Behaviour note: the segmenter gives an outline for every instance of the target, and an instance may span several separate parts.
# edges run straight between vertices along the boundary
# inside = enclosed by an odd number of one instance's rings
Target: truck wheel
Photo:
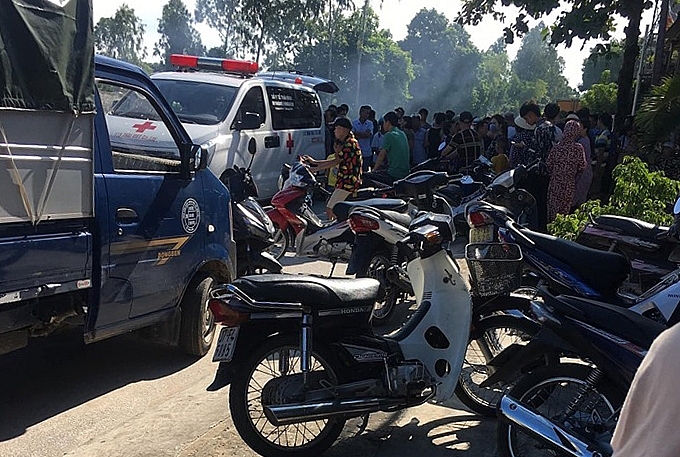
[[[200,274],[193,278],[188,287],[181,302],[180,348],[187,354],[200,357],[206,354],[209,350],[213,341],[216,327],[214,317],[208,307],[209,296],[214,280],[212,276],[205,274]]]

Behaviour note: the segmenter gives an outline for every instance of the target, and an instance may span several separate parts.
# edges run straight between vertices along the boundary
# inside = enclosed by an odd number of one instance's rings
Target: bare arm
[[[376,170],[380,169],[380,167],[383,161],[384,161],[387,154],[387,150],[385,149],[380,149],[380,151],[376,159],[376,161],[374,165],[374,169]]]

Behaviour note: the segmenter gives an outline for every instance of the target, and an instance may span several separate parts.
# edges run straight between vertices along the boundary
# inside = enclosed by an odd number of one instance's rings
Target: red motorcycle
[[[349,259],[354,236],[349,227],[348,214],[351,208],[358,205],[375,207],[381,209],[404,210],[408,207],[402,199],[373,198],[376,191],[369,190],[361,191],[361,196],[368,199],[341,202],[335,205],[334,212],[337,217],[336,221],[324,222],[312,211],[312,195],[315,190],[319,190],[326,195],[330,195],[302,162],[298,161],[288,170],[288,177],[281,190],[274,195],[271,200],[272,207],[266,208],[267,214],[274,224],[276,231],[274,245],[269,249],[269,253],[279,260],[288,248],[294,245],[298,256],[318,256],[335,260],[339,258]]]

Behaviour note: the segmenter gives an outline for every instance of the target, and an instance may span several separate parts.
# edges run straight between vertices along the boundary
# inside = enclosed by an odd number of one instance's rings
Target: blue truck
[[[154,332],[146,332],[180,345],[185,352],[202,357],[209,349],[216,329],[207,303],[213,282],[222,283],[235,278],[235,246],[231,236],[230,196],[228,190],[206,166],[207,152],[193,142],[171,108],[149,77],[138,67],[105,57],[94,56],[91,0],[50,1],[46,0],[12,0],[0,3],[0,355],[26,346],[32,337],[46,337],[67,327],[81,326],[86,344],[149,326]],[[114,106],[132,95],[142,110],[127,109],[124,116],[112,114]]]

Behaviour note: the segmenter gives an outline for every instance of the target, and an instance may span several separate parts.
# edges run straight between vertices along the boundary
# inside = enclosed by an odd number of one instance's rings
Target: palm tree
[[[673,132],[680,126],[680,75],[664,78],[659,86],[653,86],[649,94],[643,100],[635,119],[639,134],[639,144],[643,152],[652,152],[659,143],[668,140]]]

